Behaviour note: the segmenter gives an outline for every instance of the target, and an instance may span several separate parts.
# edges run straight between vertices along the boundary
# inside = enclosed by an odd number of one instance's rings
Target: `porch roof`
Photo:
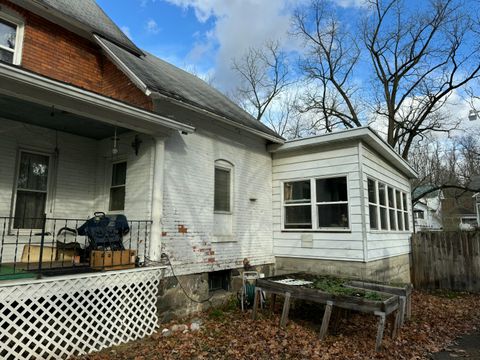
[[[14,120],[28,122],[93,138],[103,138],[111,135],[111,127],[114,126],[120,129],[131,130],[158,136],[164,135],[173,130],[189,133],[193,133],[195,128],[149,111],[135,107],[119,101],[58,81],[39,75],[9,64],[0,63],[0,103],[1,107],[0,116]],[[55,116],[51,116],[53,111]]]

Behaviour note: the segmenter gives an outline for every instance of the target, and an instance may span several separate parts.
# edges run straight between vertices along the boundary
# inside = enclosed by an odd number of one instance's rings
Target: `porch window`
[[[42,218],[45,213],[46,208],[49,168],[49,156],[21,151],[20,155],[20,159],[18,175],[16,187],[16,191],[14,229],[42,229]]]
[[[112,165],[112,174],[110,192],[110,202],[109,211],[123,211],[125,208],[126,181],[127,166],[127,162],[119,162]]]
[[[223,167],[215,166],[214,191],[214,212],[231,212],[231,169]]]
[[[370,230],[388,230],[409,231],[409,216],[407,200],[407,194],[383,183],[372,179],[368,179],[368,200],[369,214]]]
[[[284,207],[284,230],[299,229],[324,230],[339,229],[344,230],[349,228],[348,192],[347,187],[347,176],[340,177],[312,179],[288,182],[284,183],[283,193]]]
[[[284,208],[285,214],[284,229],[312,229],[311,198],[311,184],[310,180],[304,180],[302,181],[288,182],[284,183]]]
[[[23,24],[21,20],[11,15],[0,11],[0,61],[19,65],[21,57],[21,48],[23,35]]]

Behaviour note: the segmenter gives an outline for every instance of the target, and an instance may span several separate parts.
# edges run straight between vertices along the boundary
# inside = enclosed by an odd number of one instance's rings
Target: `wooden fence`
[[[433,232],[417,233],[412,236],[412,251],[411,272],[412,282],[416,288],[425,289],[444,289],[461,291],[480,292],[480,232]]]

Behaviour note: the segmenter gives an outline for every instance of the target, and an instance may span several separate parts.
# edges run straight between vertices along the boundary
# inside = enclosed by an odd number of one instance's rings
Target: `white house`
[[[0,46],[0,123],[0,281],[8,268],[28,280],[17,288],[25,304],[44,283],[33,280],[31,264],[45,275],[54,268],[56,275],[91,270],[87,259],[67,258],[63,248],[68,241],[85,246],[88,239],[59,232],[62,227],[77,228],[96,212],[127,215],[131,231],[124,239],[124,246],[135,251],[140,265],[154,266],[168,257],[184,288],[199,300],[207,298],[211,292],[221,288],[230,289],[230,281],[245,259],[264,272],[311,271],[379,280],[408,280],[409,239],[413,228],[409,179],[416,176],[412,168],[369,128],[361,128],[310,138],[288,141],[249,115],[220,93],[196,77],[136,47],[92,0],[39,0],[35,2],[0,0],[0,29],[9,39]],[[41,280],[67,297],[94,289],[102,291],[105,277],[114,278],[117,283],[128,282],[136,292],[147,284],[158,287],[158,269],[142,277],[149,269],[134,269],[125,272],[82,275],[81,285],[73,292],[67,290],[79,282],[78,277]],[[184,296],[169,271],[161,289],[159,308],[196,309]],[[124,291],[124,287],[113,286],[108,294]],[[147,290],[147,299],[155,298],[155,291]],[[0,301],[11,304],[13,300],[6,295]],[[18,345],[28,351],[33,347]]]
[[[442,212],[442,200],[444,199],[443,192],[439,190],[430,193],[423,197],[416,203],[414,205],[413,216],[414,214],[415,231],[437,231],[443,229]],[[429,189],[429,186],[420,186],[419,188],[415,189],[414,194],[423,192]]]

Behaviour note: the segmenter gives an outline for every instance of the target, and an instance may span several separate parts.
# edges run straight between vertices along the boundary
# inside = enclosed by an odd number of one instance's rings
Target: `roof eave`
[[[343,141],[355,141],[362,140],[371,146],[384,157],[388,160],[399,170],[410,179],[418,178],[417,172],[402,158],[374,131],[368,127],[359,127],[342,131],[306,138],[302,138],[289,141],[280,146],[276,145],[271,145],[268,150],[273,153],[279,153],[317,146],[330,144]]]
[[[88,104],[97,108],[124,114],[129,117],[138,119],[143,121],[150,126],[159,126],[173,130],[187,133],[191,133],[195,132],[195,128],[191,126],[181,123],[169,118],[122,102],[75,86],[52,79],[43,76],[23,69],[19,67],[0,62],[0,79],[8,80],[16,84],[24,84],[36,89],[37,92],[44,90],[52,94],[58,94],[65,98],[80,101],[85,104]],[[7,92],[9,89],[2,89]]]

